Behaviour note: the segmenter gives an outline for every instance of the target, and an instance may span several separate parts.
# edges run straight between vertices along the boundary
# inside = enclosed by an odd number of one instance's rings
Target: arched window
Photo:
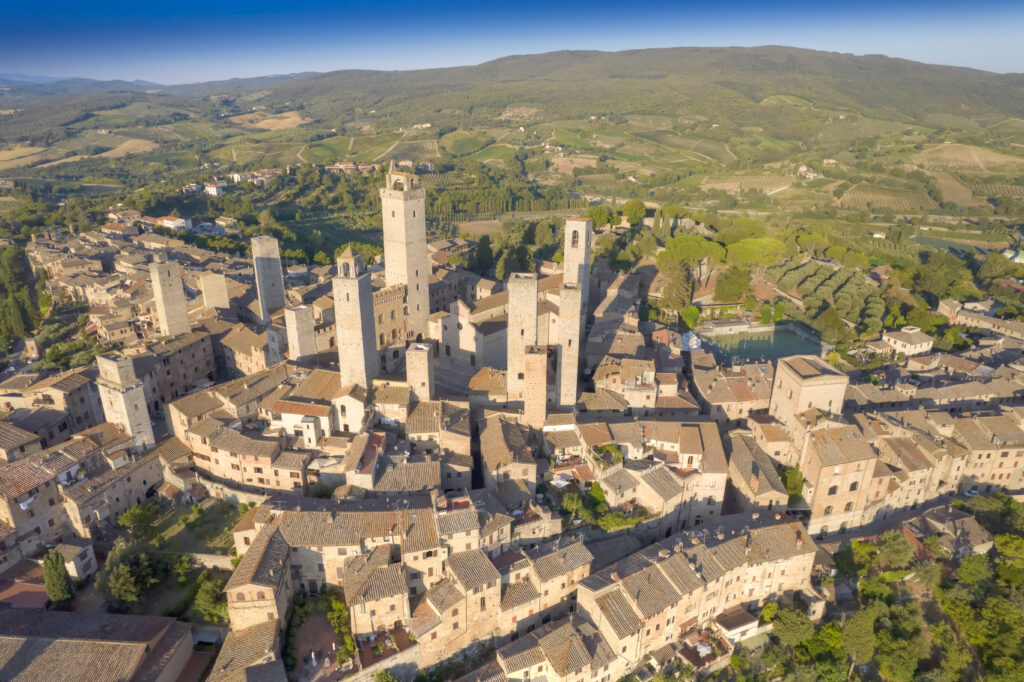
[[[343,263],[342,268],[344,277],[349,277],[350,275],[350,264],[346,262],[347,263]]]
[[[576,248],[579,244],[579,235],[578,230],[573,230],[571,240],[571,247]]]
[[[401,179],[396,179],[393,184],[393,189],[395,190],[404,191],[404,184]]]

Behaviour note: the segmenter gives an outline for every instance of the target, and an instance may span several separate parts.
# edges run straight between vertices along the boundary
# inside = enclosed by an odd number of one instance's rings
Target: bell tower
[[[387,186],[381,189],[385,277],[387,286],[402,285],[406,287],[407,326],[410,338],[419,340],[426,336],[429,312],[429,279],[431,267],[426,248],[425,191],[420,185],[418,177],[414,174],[395,171],[393,167],[386,177]]]

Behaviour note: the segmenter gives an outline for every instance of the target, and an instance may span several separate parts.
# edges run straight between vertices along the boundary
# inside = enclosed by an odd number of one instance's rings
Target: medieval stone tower
[[[564,234],[563,254],[564,272],[563,282],[567,284],[579,284],[582,288],[582,309],[586,311],[589,299],[590,267],[592,243],[593,239],[592,221],[588,218],[576,217],[566,218]]]
[[[191,332],[185,296],[180,271],[180,267],[177,263],[164,261],[151,263],[149,267],[160,334],[164,336],[177,336]]]
[[[538,430],[542,429],[546,420],[548,392],[547,388],[548,366],[548,346],[536,345],[525,347],[524,368],[523,406],[524,423]]]
[[[279,246],[277,239],[267,236],[258,236],[251,239],[251,245],[258,298],[263,322],[270,323],[271,313],[285,307],[286,297]]]
[[[406,380],[416,400],[421,402],[433,400],[434,394],[434,383],[433,346],[430,341],[412,343],[406,350]]]
[[[377,376],[377,359],[372,290],[370,276],[365,266],[362,256],[349,247],[337,259],[338,274],[333,280],[333,289],[340,377],[342,387],[356,384],[368,389],[372,378]]]
[[[112,355],[101,355],[96,358],[99,375],[97,379],[97,386],[106,421],[118,426],[133,438],[132,449],[138,451],[155,445],[155,439],[142,382],[138,379],[131,359]]]
[[[286,327],[288,355],[291,360],[301,363],[313,358],[317,354],[316,345],[314,311],[311,305],[301,305],[285,309],[285,323]]]
[[[416,175],[392,170],[387,175],[387,186],[381,189],[385,267],[385,277],[387,286],[402,285],[406,286],[407,328],[411,338],[420,339],[427,334],[427,322],[429,315],[429,279],[431,268],[426,248],[425,191],[420,185]]]
[[[564,408],[571,408],[576,404],[577,396],[583,305],[583,287],[578,284],[563,284],[560,290],[560,304],[558,320],[558,340],[559,344],[558,367],[558,405]]]
[[[513,273],[508,280],[507,366],[506,381],[507,394],[514,399],[519,398],[523,390],[524,381],[526,348],[537,344],[538,318],[538,294],[539,282],[536,274],[526,273]]]

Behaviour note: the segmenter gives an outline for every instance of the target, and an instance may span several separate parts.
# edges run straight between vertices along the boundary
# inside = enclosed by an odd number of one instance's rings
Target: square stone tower
[[[191,331],[182,280],[180,272],[180,267],[177,263],[164,261],[149,263],[150,274],[160,333],[163,336],[171,337],[186,334]]]
[[[200,282],[203,298],[203,303],[204,307],[214,309],[225,309],[230,308],[230,298],[228,293],[227,282],[225,275],[218,273],[209,272],[202,275]]]
[[[342,388],[354,384],[368,389],[373,378],[377,376],[377,358],[372,290],[370,277],[362,257],[349,246],[337,259],[338,275],[333,280],[333,289],[340,377]]]
[[[526,347],[537,344],[538,318],[538,279],[536,274],[526,273],[513,273],[508,280],[507,368],[506,380],[509,397],[519,398],[523,390]]]
[[[558,319],[558,336],[559,346],[558,369],[558,402],[561,407],[568,408],[575,406],[577,398],[583,303],[582,299],[583,287],[579,284],[563,284],[560,290],[560,307]]]
[[[392,171],[387,174],[387,185],[380,190],[382,205],[385,278],[388,286],[401,285],[406,286],[407,327],[411,338],[419,340],[426,336],[429,312],[429,279],[431,267],[426,248],[425,191],[420,185],[418,177],[414,174]]]
[[[263,322],[270,323],[271,313],[285,307],[286,302],[284,281],[279,246],[277,239],[269,236],[258,236],[251,239],[251,245],[258,298]]]
[[[302,305],[285,309],[285,321],[287,336],[287,345],[289,358],[293,361],[301,363],[310,359],[316,355],[316,345],[314,311],[312,306]]]
[[[579,284],[582,288],[582,296],[583,310],[585,310],[589,300],[590,266],[593,237],[592,221],[588,218],[577,217],[566,218],[564,234],[563,254],[564,276],[563,281],[567,284]]]
[[[525,375],[523,393],[523,405],[524,423],[538,430],[542,429],[546,419],[547,409],[548,346],[532,345],[525,348]]]
[[[143,383],[137,378],[131,359],[112,355],[101,355],[96,358],[98,371],[97,385],[106,420],[122,429],[133,438],[132,449],[138,451],[155,445],[155,439],[146,401]]]
[[[433,345],[429,342],[417,342],[410,345],[406,351],[406,380],[416,400],[422,402],[434,399],[434,380]]]

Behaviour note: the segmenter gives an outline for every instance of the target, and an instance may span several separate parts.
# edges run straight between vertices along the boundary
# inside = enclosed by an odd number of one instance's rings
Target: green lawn
[[[161,549],[168,552],[184,553],[188,552],[216,554],[228,554],[229,550],[234,544],[231,528],[236,524],[241,515],[238,506],[222,501],[216,503],[197,518],[189,507],[181,506],[166,509],[153,524],[159,537],[163,540]]]

